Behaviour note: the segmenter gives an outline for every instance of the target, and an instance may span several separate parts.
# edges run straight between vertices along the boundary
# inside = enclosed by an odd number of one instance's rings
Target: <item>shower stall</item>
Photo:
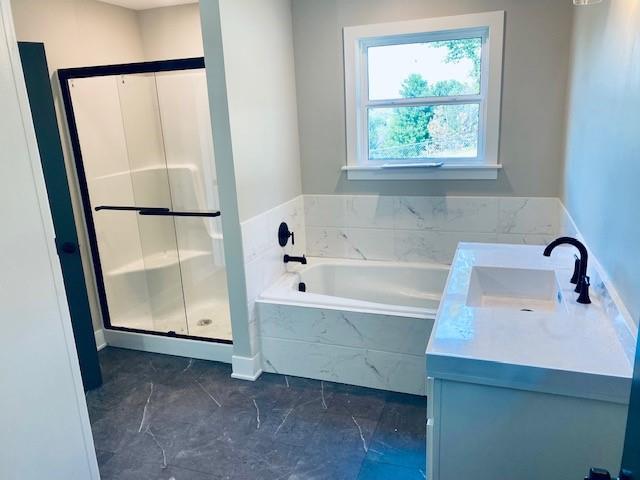
[[[204,65],[204,58],[59,70],[59,75],[91,249],[93,263],[105,329],[231,343],[232,339],[220,209]]]

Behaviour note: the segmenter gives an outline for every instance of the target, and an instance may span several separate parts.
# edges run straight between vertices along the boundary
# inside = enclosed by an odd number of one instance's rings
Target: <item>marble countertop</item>
[[[579,305],[570,280],[574,264],[572,248],[557,248],[549,259],[543,256],[543,247],[535,246],[460,243],[457,251],[427,349],[427,375],[431,377],[544,392],[623,403],[628,403],[633,366],[635,343],[629,326],[622,319],[603,286],[591,287],[592,305]],[[560,290],[559,307],[552,311],[520,311],[516,309],[474,306],[467,300],[473,267],[491,267],[551,270],[555,272]]]

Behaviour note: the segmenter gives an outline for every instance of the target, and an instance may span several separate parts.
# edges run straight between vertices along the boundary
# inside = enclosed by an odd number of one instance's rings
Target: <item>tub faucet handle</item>
[[[278,234],[278,242],[281,247],[285,247],[288,243],[288,239],[291,237],[292,245],[295,245],[295,239],[294,232],[290,231],[288,226],[286,222],[282,222],[279,227]]]

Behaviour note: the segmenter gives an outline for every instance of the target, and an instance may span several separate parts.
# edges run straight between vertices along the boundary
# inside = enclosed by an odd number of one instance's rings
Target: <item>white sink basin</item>
[[[486,308],[501,308],[522,311],[556,311],[561,304],[562,297],[555,272],[550,270],[479,266],[473,266],[471,273],[467,301],[467,306]]]

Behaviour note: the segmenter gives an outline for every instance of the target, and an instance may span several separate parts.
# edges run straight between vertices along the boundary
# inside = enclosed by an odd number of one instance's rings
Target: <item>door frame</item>
[[[19,49],[28,96],[49,200],[49,204],[53,219],[59,258],[61,264],[71,318],[84,386],[87,391],[103,385],[97,350],[96,340],[86,284],[86,279],[81,256],[63,150],[55,107],[44,42],[18,42]],[[67,245],[72,246],[71,250],[64,249]]]
[[[117,326],[111,324],[103,273],[98,246],[96,229],[94,223],[90,197],[75,114],[71,95],[70,82],[75,79],[110,76],[166,72],[205,69],[205,62],[204,57],[194,57],[181,59],[95,66],[63,69],[58,70],[58,76],[77,176],[91,253],[98,296],[102,311],[104,327],[106,330],[173,338],[195,340],[218,344],[233,345],[233,340],[217,339],[172,333],[160,332]]]

